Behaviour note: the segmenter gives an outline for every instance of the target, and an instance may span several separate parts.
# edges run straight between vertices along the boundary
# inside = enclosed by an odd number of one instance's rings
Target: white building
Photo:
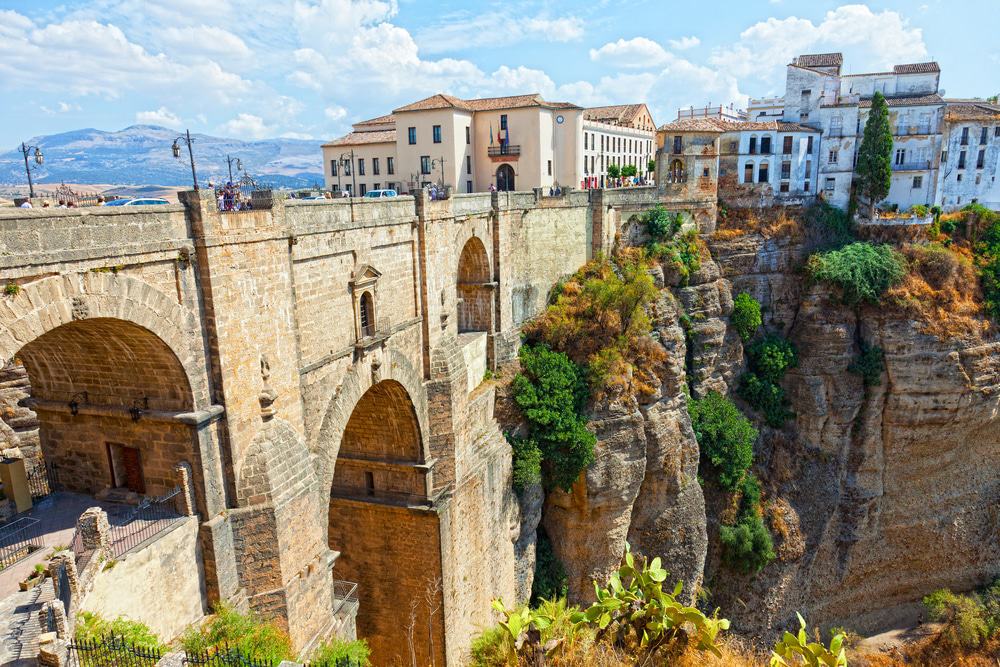
[[[970,203],[979,203],[996,210],[1000,210],[1000,180],[998,172],[1000,161],[1000,105],[977,100],[946,100],[940,167],[936,186],[937,194],[936,201],[946,209],[959,208]]]
[[[594,187],[606,187],[607,166],[614,164],[620,167],[635,165],[639,176],[649,177],[648,162],[654,158],[656,126],[645,103],[590,108],[584,110],[583,133],[584,179]]]

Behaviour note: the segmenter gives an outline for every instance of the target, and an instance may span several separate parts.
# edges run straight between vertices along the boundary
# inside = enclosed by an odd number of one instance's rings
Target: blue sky
[[[843,50],[848,72],[876,71],[895,63],[936,59],[942,66],[942,85],[948,96],[988,96],[1000,91],[1000,0],[925,0],[858,3],[788,0],[526,2],[519,0],[476,2],[411,0],[0,0],[0,146],[11,147],[24,138],[85,127],[114,130],[139,122],[247,139],[280,136],[325,140],[346,132],[350,124],[436,92],[475,96],[538,92],[550,99],[593,105],[644,101],[649,104],[658,123],[673,120],[678,106],[725,102],[745,103],[747,97],[781,93],[787,60],[799,53]]]

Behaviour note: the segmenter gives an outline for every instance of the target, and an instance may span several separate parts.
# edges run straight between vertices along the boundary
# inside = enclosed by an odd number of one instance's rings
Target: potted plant
[[[21,591],[26,591],[43,582],[48,574],[47,570],[43,564],[40,563],[35,565],[34,572],[27,578],[19,583],[19,587]]]

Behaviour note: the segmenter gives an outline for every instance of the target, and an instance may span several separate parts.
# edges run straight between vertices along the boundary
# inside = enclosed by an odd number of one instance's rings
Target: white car
[[[105,202],[102,206],[133,206],[156,205],[166,205],[170,203],[165,199],[158,198],[141,198],[137,199],[117,199]]]
[[[365,193],[364,198],[375,198],[396,197],[398,193],[394,190],[390,189],[381,189],[377,190],[370,190]]]

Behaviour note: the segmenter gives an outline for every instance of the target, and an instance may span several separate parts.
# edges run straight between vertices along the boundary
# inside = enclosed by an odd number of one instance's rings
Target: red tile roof
[[[410,104],[395,109],[393,113],[450,108],[457,108],[465,110],[471,110],[463,100],[444,94],[439,93]]]
[[[821,130],[800,124],[774,120],[768,121],[734,121],[717,118],[685,118],[663,125],[658,129],[661,131],[696,132],[707,132],[758,131],[801,132],[820,133]]]
[[[357,122],[352,125],[356,127],[360,126],[379,125],[390,124],[395,122],[395,116],[392,114],[387,114],[379,117]]]
[[[889,107],[920,106],[944,104],[943,98],[937,94],[924,94],[922,95],[908,95],[886,96],[886,102]],[[871,108],[871,98],[862,98],[859,104],[860,108]]]
[[[922,63],[915,63],[896,65],[893,68],[893,73],[898,74],[921,73],[925,73],[940,72],[940,68],[937,62],[924,62]]]
[[[809,68],[824,67],[840,67],[843,63],[843,57],[842,53],[836,52],[831,53],[815,54],[806,54],[800,55],[794,58],[792,64],[797,66]]]
[[[648,111],[645,104],[639,103],[588,108],[584,110],[584,119],[609,123],[624,126],[631,126],[637,117],[641,115],[644,110]]]
[[[362,145],[382,143],[395,143],[396,139],[396,129],[391,130],[371,131],[355,131],[322,145],[323,147],[346,146]]]
[[[945,115],[945,121],[979,121],[994,122],[1000,120],[1000,104],[995,104],[980,100],[946,100]]]
[[[566,102],[551,102],[544,100],[538,93],[521,95],[470,99],[465,100],[442,94],[438,94],[396,109],[393,113],[449,108],[456,108],[468,111],[488,111],[532,107],[559,109],[574,109],[579,107],[574,104]]]

